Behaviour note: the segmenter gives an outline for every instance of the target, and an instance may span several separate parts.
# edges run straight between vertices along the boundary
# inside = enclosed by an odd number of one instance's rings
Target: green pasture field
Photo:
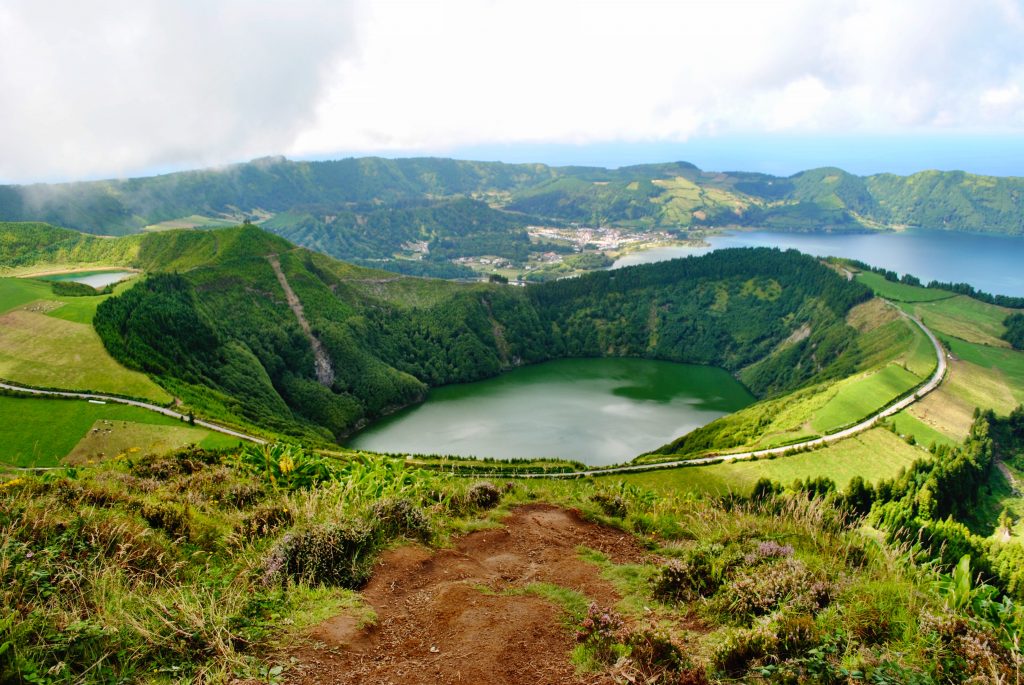
[[[880,370],[865,376],[846,380],[837,384],[837,392],[816,414],[810,422],[819,433],[847,426],[868,416],[886,404],[920,384],[923,379],[897,364],[889,364]]]
[[[888,430],[876,428],[815,451],[768,459],[669,469],[636,474],[612,475],[605,477],[619,479],[657,491],[682,491],[687,490],[718,495],[732,492],[747,495],[759,478],[768,478],[788,485],[798,478],[804,479],[825,476],[835,481],[839,489],[844,489],[853,477],[860,476],[871,482],[894,477],[900,469],[908,466],[916,460],[929,458],[929,454],[919,446],[912,446]]]
[[[50,298],[54,297],[50,285],[38,281],[14,278],[0,278],[0,314],[4,313],[37,300]]]
[[[879,274],[864,271],[856,275],[856,280],[871,288],[877,295],[886,299],[901,302],[927,302],[946,299],[956,296],[955,294],[944,290],[927,288],[889,281]]]
[[[136,407],[110,403],[102,405],[76,400],[0,396],[0,414],[4,419],[0,424],[0,463],[23,467],[39,467],[54,466],[71,453],[98,421],[130,422],[133,427],[130,435],[140,442],[126,446],[144,449],[153,446],[153,437],[168,442],[157,434],[167,428],[178,430],[186,426],[183,422]],[[188,440],[174,445],[179,447],[194,441],[206,447],[234,446],[238,444],[238,439],[199,428],[188,427],[189,433],[177,435]],[[122,426],[121,432],[128,434],[127,427]]]
[[[1002,348],[1008,348],[1009,344],[1001,338],[1006,329],[1003,322],[1012,310],[978,301],[965,296],[958,296],[953,298],[929,303],[905,304],[904,308],[920,317],[924,323],[936,333],[955,337],[972,342]]]
[[[159,403],[169,402],[172,397],[144,374],[127,369],[111,358],[91,324],[96,307],[108,296],[55,298],[47,283],[2,277],[0,284],[0,375],[2,379],[37,387],[103,392],[142,398]],[[120,292],[132,286],[134,282],[130,281],[120,285],[114,292]]]
[[[895,427],[898,434],[902,436],[912,435],[918,445],[929,447],[933,444],[953,446],[959,444],[961,440],[951,437],[928,423],[904,410],[893,416],[889,420]]]
[[[1020,403],[1024,402],[1024,352],[1017,351],[1006,348],[996,348],[966,341],[951,337],[948,341],[952,353],[958,358],[994,372],[1005,380],[1016,402]]]

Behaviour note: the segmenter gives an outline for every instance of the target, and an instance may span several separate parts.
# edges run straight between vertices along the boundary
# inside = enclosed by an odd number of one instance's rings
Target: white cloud
[[[154,168],[234,161],[261,154],[328,155],[336,151],[442,151],[462,146],[525,142],[673,141],[727,134],[894,134],[941,130],[1020,132],[1024,124],[1024,18],[1016,0],[849,0],[706,1],[496,0],[351,0],[352,6],[331,0],[97,3],[12,1],[0,6],[0,177],[19,180],[133,172]]]
[[[301,128],[308,123],[330,67],[353,47],[350,4],[331,0],[302,0],[286,3],[231,0],[215,3],[168,0],[125,2],[7,0],[0,7],[0,178],[27,179],[122,173],[164,165],[215,163],[247,156],[279,152],[290,144]]]
[[[759,132],[897,133],[939,128],[1019,127],[1021,122],[1008,111],[1000,118],[980,109],[980,94],[993,87],[1006,88],[1007,77],[1019,84],[1024,37],[1017,5],[997,0],[966,3],[942,0],[831,2],[799,1],[767,2],[532,2],[448,2],[442,12],[432,3],[375,3],[363,18],[359,33],[364,43],[359,60],[342,70],[318,107],[316,124],[302,132],[290,152],[315,155],[326,150],[435,149],[500,142],[585,142],[616,140],[684,140],[692,136]]]

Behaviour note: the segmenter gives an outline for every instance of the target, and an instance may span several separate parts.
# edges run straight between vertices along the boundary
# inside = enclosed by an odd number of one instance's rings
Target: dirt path
[[[320,342],[313,333],[311,328],[304,314],[304,310],[300,300],[291,287],[281,267],[279,258],[277,254],[269,254],[267,257],[285,294],[288,304],[297,318],[301,328],[309,341],[314,355],[315,371],[318,382],[323,385],[329,387],[333,384],[335,376],[331,361]]]
[[[568,656],[575,642],[572,633],[562,624],[560,607],[534,595],[514,592],[533,583],[548,582],[581,592],[606,607],[620,599],[611,584],[600,577],[599,568],[579,558],[577,548],[582,545],[602,551],[618,563],[641,560],[645,553],[632,537],[622,532],[583,521],[576,513],[547,505],[530,505],[516,509],[505,521],[504,528],[476,532],[455,540],[455,548],[434,552],[414,545],[386,552],[363,596],[377,613],[377,624],[361,630],[346,614],[329,620],[311,631],[308,642],[291,651],[298,664],[290,670],[288,682],[307,685],[334,683],[392,683],[406,685],[446,683],[521,685],[543,683],[549,685],[614,682],[608,675],[577,677]]]

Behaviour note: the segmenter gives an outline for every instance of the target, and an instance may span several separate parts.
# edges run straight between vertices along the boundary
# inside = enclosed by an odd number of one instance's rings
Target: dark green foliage
[[[115,240],[86,235],[75,231],[40,223],[24,223],[0,221],[0,269],[30,266],[36,264],[62,264],[85,263],[120,264],[127,266],[134,263],[142,237],[138,236]],[[4,203],[0,191],[0,206]]]
[[[300,207],[271,219],[264,227],[293,242],[338,258],[383,258],[403,249],[407,243],[427,242],[430,257],[423,264],[445,264],[448,258],[460,256],[495,255],[518,261],[526,260],[529,250],[529,239],[523,228],[529,221],[527,217],[493,209],[485,203],[467,199],[456,199],[443,201],[403,201],[387,208],[376,205]],[[424,273],[412,275],[434,275]]]
[[[1018,545],[1002,545],[975,534],[962,522],[972,520],[975,507],[987,482],[996,458],[1012,459],[1024,449],[1024,409],[1018,408],[1005,419],[997,418],[990,412],[980,412],[964,444],[956,447],[935,446],[932,460],[915,462],[902,477],[876,484],[870,521],[885,531],[889,542],[917,544],[944,569],[953,569],[966,554],[972,559],[974,569],[982,578],[1018,598],[1024,596],[1024,550]]]
[[[1014,349],[1020,350],[1024,350],[1024,314],[1016,313],[1009,316],[1003,321],[1007,329],[1002,338],[1011,344]]]
[[[783,491],[782,485],[774,483],[770,478],[762,477],[756,482],[750,497],[753,502],[765,502]]]
[[[820,476],[815,478],[808,478],[805,482],[797,478],[792,487],[792,491],[802,494],[810,499],[821,499],[825,498],[836,491],[836,483],[831,479],[824,476]]]
[[[158,375],[174,375],[185,380],[200,382],[206,377],[210,368],[218,362],[217,355],[220,342],[211,320],[202,314],[190,283],[184,277],[174,274],[156,274],[120,297],[107,299],[98,307],[94,325],[111,354],[129,366]]]
[[[431,278],[476,280],[479,276],[472,268],[447,261],[428,259],[417,260],[411,259],[363,259],[356,258],[347,260],[354,264],[368,268],[384,270],[404,275]]]
[[[866,288],[852,287],[814,259],[809,261],[794,251],[744,249],[716,251],[698,259],[686,259],[588,274],[582,278],[560,280],[527,290],[553,332],[553,343],[566,356],[640,356],[721,366],[733,372],[773,355],[744,378],[754,394],[768,395],[797,387],[825,369],[839,355],[852,337],[841,321],[850,307],[871,297]],[[821,322],[809,338],[772,355],[776,347],[795,329],[809,321]]]
[[[870,511],[876,496],[875,487],[866,481],[860,476],[855,476],[850,482],[842,496],[841,503],[846,509],[855,515],[860,516],[866,516]]]
[[[890,222],[940,229],[985,232],[999,232],[1018,235],[1024,232],[1024,215],[1021,211],[1023,181],[1018,178],[1002,178],[979,176],[959,171],[946,172],[926,171],[904,177],[887,174],[880,174],[866,178],[867,188],[878,205],[871,213]]]
[[[54,294],[58,296],[72,297],[83,296],[94,296],[113,292],[113,286],[109,285],[101,290],[99,290],[87,284],[73,281],[56,281],[51,284],[51,288]]]
[[[360,521],[319,525],[287,534],[276,544],[265,565],[265,578],[267,582],[282,582],[287,579],[305,582],[311,585],[327,585],[354,589],[362,586],[371,575],[375,549],[375,545],[371,529]]]

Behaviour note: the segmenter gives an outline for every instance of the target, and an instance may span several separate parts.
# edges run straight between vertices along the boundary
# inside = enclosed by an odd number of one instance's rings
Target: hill
[[[480,482],[419,468],[421,462],[341,451],[338,457],[282,444],[144,455],[134,434],[106,447],[121,453],[101,462],[0,480],[0,682],[361,682],[386,679],[417,683],[500,676],[507,682],[874,682],[887,683],[1010,682],[1020,664],[1022,549],[1012,537],[1021,501],[998,474],[1021,467],[1024,412],[1004,418],[968,408],[964,443],[943,442],[926,451],[880,427],[865,436],[873,461],[846,468],[840,491],[824,470],[834,452],[737,464],[751,482],[719,474],[721,497],[695,494],[704,466],[647,474],[643,478]],[[1018,354],[1003,339],[1007,310],[950,292],[890,282],[867,270],[848,280],[815,258],[769,249],[723,250],[698,258],[628,268],[523,288],[410,278],[352,265],[306,250],[253,225],[205,231],[167,231],[116,239],[87,238],[46,226],[16,226],[0,257],[38,266],[65,248],[78,259],[110,259],[148,271],[145,278],[73,308],[75,317],[93,321],[111,355],[208,413],[322,445],[440,383],[470,380],[552,356],[640,356],[719,365],[739,375],[764,401],[699,433],[719,450],[750,424],[764,430],[814,399],[825,414],[876,406],[880,391],[928,372],[931,350],[896,311],[870,294],[869,287],[902,295],[901,306],[933,324],[957,357],[982,363],[988,353],[1019,393]],[[0,397],[10,414],[64,432],[73,427],[45,415],[60,408],[39,404],[35,419],[19,404],[45,401]],[[164,444],[201,437],[171,421],[147,426],[147,436],[176,431]],[[40,300],[44,284],[7,278],[19,288],[11,302]],[[949,375],[955,384],[970,361],[955,361]],[[971,393],[991,403],[993,382]],[[92,414],[75,419],[87,431]]]
[[[718,251],[704,257],[628,268],[523,288],[492,284],[465,284],[405,277],[354,266],[299,248],[254,226],[206,231],[170,231],[143,236],[136,263],[152,274],[143,283],[99,305],[94,323],[109,352],[128,367],[148,372],[169,389],[211,415],[258,424],[273,430],[330,440],[344,437],[367,420],[420,400],[430,386],[481,379],[521,364],[568,356],[635,356],[715,365],[740,374],[753,392],[761,397],[778,395],[812,381],[840,377],[857,367],[856,332],[844,322],[848,309],[871,296],[868,288],[846,281],[812,258],[768,248]],[[786,342],[800,328],[808,333]]]
[[[27,222],[0,222],[0,275],[5,275],[32,271],[33,266],[42,264],[50,268],[74,265],[126,265],[136,260],[142,236],[113,240],[89,235],[73,230],[58,228],[47,224]]]
[[[438,275],[456,275],[447,259],[485,254],[501,256],[521,264],[531,248],[523,230],[526,225],[574,223],[684,232],[690,229],[739,225],[801,231],[862,231],[894,226],[1024,235],[1024,180],[930,170],[905,177],[888,174],[859,177],[834,168],[813,169],[785,177],[743,172],[708,172],[683,162],[608,169],[465,161],[439,158],[399,159],[366,158],[297,163],[277,156],[222,168],[174,173],[156,177],[63,184],[0,187],[0,220],[46,222],[96,234],[126,234],[143,230],[235,224],[249,218],[296,243],[344,259],[383,259],[386,266]],[[416,267],[394,261],[395,253],[426,259]]]

